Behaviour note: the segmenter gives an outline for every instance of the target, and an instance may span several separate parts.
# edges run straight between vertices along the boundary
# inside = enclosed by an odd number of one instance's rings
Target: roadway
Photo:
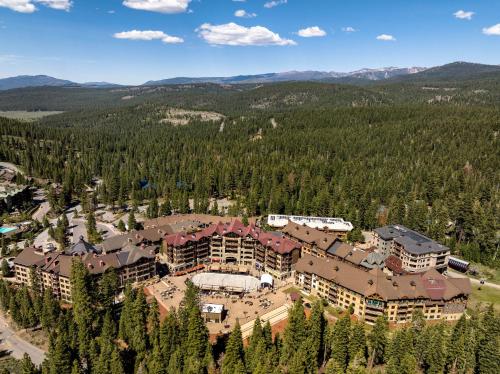
[[[8,351],[14,358],[21,359],[23,358],[24,352],[28,354],[35,365],[41,365],[45,358],[45,351],[44,351],[28,342],[17,335],[15,331],[10,327],[5,319],[0,315],[0,340],[1,338],[0,346],[3,349]]]
[[[484,287],[489,287],[494,288],[500,290],[500,285],[495,283],[487,282],[483,282],[485,283],[481,284],[480,280],[479,280],[475,278],[469,277],[465,274],[459,273],[448,269],[446,273],[447,276],[454,278],[469,278],[472,284]]]

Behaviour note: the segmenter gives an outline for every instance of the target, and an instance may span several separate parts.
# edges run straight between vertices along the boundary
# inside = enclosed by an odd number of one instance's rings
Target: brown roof
[[[347,243],[342,242],[337,238],[333,245],[327,250],[327,255],[332,255],[357,265],[360,265],[362,261],[366,259],[368,255],[368,253],[351,245]]]
[[[144,241],[153,242],[160,242],[163,237],[174,232],[170,226],[171,225],[163,225],[163,226],[136,231],[125,234],[113,236],[104,240],[100,245],[100,246],[104,252],[110,252],[119,250],[125,246],[130,243],[136,245],[140,244]]]
[[[45,272],[57,273],[61,276],[69,278],[71,274],[72,260],[81,260],[92,275],[102,273],[110,267],[117,268],[131,265],[144,258],[152,259],[156,257],[153,246],[143,248],[130,244],[120,251],[101,255],[96,253],[91,253],[73,256],[62,253],[54,252],[43,255],[40,251],[33,248],[26,248],[15,258],[14,263],[25,266],[36,266],[40,268]]]
[[[34,266],[40,266],[45,263],[45,258],[42,251],[33,247],[28,247],[23,250],[14,260],[14,264],[16,264],[29,267]]]
[[[470,293],[470,283],[468,279],[458,282],[446,278],[433,270],[420,274],[410,274],[398,276],[389,276],[378,268],[367,271],[353,266],[349,263],[332,258],[320,258],[306,254],[296,263],[296,271],[315,274],[350,290],[367,297],[379,297],[384,300],[389,300],[427,298],[448,300],[461,294],[466,295]],[[437,291],[433,288],[434,282],[438,282],[440,287]]]
[[[281,230],[286,234],[293,238],[297,239],[298,241],[303,242],[310,244],[314,244],[321,249],[326,251],[336,240],[336,236],[304,225],[300,225],[290,222]]]

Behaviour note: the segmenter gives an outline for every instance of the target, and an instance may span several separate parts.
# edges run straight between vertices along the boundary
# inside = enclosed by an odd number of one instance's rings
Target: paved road
[[[500,285],[498,284],[493,283],[489,282],[485,282],[481,285],[480,280],[470,277],[468,277],[473,285],[480,285],[485,287],[489,287],[493,288],[498,289],[500,290]],[[448,269],[447,274],[449,277],[458,278],[467,278],[467,275],[460,273],[455,272]]]
[[[23,356],[27,352],[34,364],[39,365],[42,363],[45,358],[45,352],[37,347],[33,345],[16,335],[15,331],[11,329],[3,317],[0,316],[0,339],[2,339],[0,346],[4,349],[10,351],[10,352],[14,358],[21,359]]]

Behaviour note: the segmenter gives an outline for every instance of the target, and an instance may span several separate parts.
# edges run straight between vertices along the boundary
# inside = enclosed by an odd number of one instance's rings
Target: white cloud
[[[246,46],[257,46],[274,45],[283,46],[296,44],[293,40],[280,38],[279,34],[273,32],[265,27],[261,26],[245,27],[231,22],[231,23],[219,25],[213,25],[206,23],[200,26],[196,31],[198,31],[200,37],[210,44],[215,45]]]
[[[456,18],[461,19],[471,20],[473,16],[475,13],[471,11],[458,10],[458,11],[453,14]]]
[[[237,10],[236,12],[235,10],[234,16],[244,18],[252,18],[257,16],[256,13],[249,13],[244,10]]]
[[[308,38],[309,37],[322,37],[326,35],[326,32],[318,27],[319,26],[313,26],[311,27],[305,28],[298,31],[297,33],[299,36]]]
[[[160,40],[165,43],[172,44],[183,43],[184,41],[181,37],[171,36],[162,31],[144,30],[145,31],[135,30],[127,31],[113,34],[113,37],[119,39],[138,40],[147,41],[156,40]]]
[[[72,0],[0,0],[0,7],[5,7],[17,12],[26,13],[34,13],[37,9],[34,3],[38,3],[53,9],[69,11],[72,5]]]
[[[231,0],[234,2],[246,2],[246,0]]]
[[[350,26],[346,27],[344,27],[343,26],[342,31],[348,33],[357,32],[358,30]]]
[[[500,23],[490,27],[484,28],[482,30],[483,34],[487,35],[491,35],[500,36]]]
[[[35,5],[30,1],[32,0],[0,0],[0,7],[4,7],[8,8],[17,12],[26,13],[33,13],[36,9]]]
[[[190,0],[124,0],[123,5],[132,9],[149,11],[163,13],[167,14],[182,13],[187,11],[189,3],[192,1]]]
[[[396,41],[396,38],[394,36],[387,34],[381,34],[376,37],[377,40],[386,41]]]
[[[115,14],[115,10],[110,10],[106,12],[109,14]]]
[[[267,8],[272,8],[277,6],[282,5],[287,3],[287,0],[272,0],[274,1],[269,1],[264,4],[264,7]]]
[[[44,5],[53,9],[69,11],[72,5],[72,1],[70,0],[35,0],[35,2],[40,3]]]

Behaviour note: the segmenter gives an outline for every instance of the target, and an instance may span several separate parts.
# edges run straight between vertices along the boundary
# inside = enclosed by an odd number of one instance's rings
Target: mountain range
[[[295,71],[250,75],[243,75],[224,77],[178,77],[159,80],[153,80],[146,82],[141,86],[151,86],[206,83],[221,84],[252,84],[294,81],[316,81],[334,83],[365,84],[383,81],[398,81],[407,82],[431,80],[465,80],[483,75],[500,73],[500,65],[490,65],[462,62],[455,62],[448,64],[430,68],[416,67],[404,68],[390,67],[375,69],[364,69],[345,73],[341,72],[307,71]],[[55,87],[111,88],[120,87],[121,85],[105,82],[96,82],[78,83],[43,75],[30,76],[25,75],[0,79],[0,90],[6,90],[19,88],[48,86]]]

